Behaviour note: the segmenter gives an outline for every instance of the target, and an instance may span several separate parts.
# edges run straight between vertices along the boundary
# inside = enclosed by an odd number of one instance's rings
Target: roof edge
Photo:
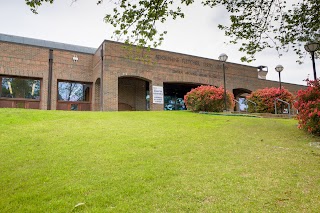
[[[63,43],[45,40],[31,38],[4,34],[0,33],[0,41],[6,42],[13,43],[28,45],[42,47],[52,49],[56,49],[69,51],[82,53],[91,54],[95,54],[95,53],[97,49],[95,48],[88,47]]]

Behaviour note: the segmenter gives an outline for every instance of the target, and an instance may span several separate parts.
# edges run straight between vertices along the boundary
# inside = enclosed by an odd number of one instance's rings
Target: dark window
[[[59,82],[58,83],[58,100],[63,101],[83,101],[87,102],[91,100],[89,100],[90,89],[90,85],[88,84],[76,82],[67,82],[61,81]]]
[[[0,79],[2,79],[1,84],[0,97],[10,98],[14,98],[33,99],[40,100],[40,80],[23,78],[15,77],[1,77],[0,75]]]

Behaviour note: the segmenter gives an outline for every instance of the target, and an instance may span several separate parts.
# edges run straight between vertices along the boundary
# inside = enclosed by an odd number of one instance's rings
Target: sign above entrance
[[[190,65],[202,66],[208,68],[214,68],[219,69],[220,64],[214,64],[207,62],[202,62],[202,64],[199,60],[191,59],[187,59],[170,56],[164,55],[157,55],[155,56],[156,60],[160,61],[165,61],[179,63]]]
[[[154,86],[152,87],[153,91],[152,89],[153,93],[153,103],[156,104],[164,104],[163,91],[163,86]]]

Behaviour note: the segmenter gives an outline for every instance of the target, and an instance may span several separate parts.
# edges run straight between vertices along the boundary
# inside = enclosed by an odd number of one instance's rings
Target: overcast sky
[[[104,39],[111,40],[113,29],[103,22],[104,15],[113,8],[113,5],[107,0],[102,5],[96,6],[96,0],[80,0],[72,4],[72,0],[55,0],[54,5],[47,5],[43,6],[38,9],[39,15],[33,14],[25,4],[24,0],[0,0],[0,33],[46,40],[97,48],[101,44]],[[230,62],[254,66],[264,65],[269,67],[269,72],[266,79],[270,80],[278,81],[278,74],[274,69],[276,65],[280,64],[284,66],[284,70],[281,74],[281,78],[283,82],[298,84],[306,84],[303,80],[309,76],[313,79],[312,63],[309,55],[306,55],[303,65],[296,64],[298,57],[293,53],[288,53],[279,58],[275,50],[267,50],[255,56],[257,60],[249,64],[240,62],[240,58],[244,55],[236,49],[239,47],[226,43],[229,37],[225,37],[223,32],[217,28],[218,24],[228,23],[228,15],[223,8],[205,8],[198,3],[189,7],[185,8],[185,18],[174,21],[169,21],[162,27],[168,31],[165,41],[159,49],[203,57],[208,58],[217,59],[221,53],[225,53],[229,56],[228,61]],[[316,66],[319,70],[319,60],[316,60]]]

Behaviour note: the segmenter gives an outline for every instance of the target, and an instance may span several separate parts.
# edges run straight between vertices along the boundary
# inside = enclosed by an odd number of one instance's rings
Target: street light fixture
[[[285,68],[281,65],[277,65],[275,68],[275,69],[279,74],[279,77],[280,89],[281,91],[281,74],[280,74],[283,70]]]
[[[306,51],[310,53],[312,58],[313,68],[314,76],[314,80],[317,80],[316,72],[315,61],[314,53],[318,50],[320,49],[320,43],[314,42],[308,42],[304,47]]]
[[[281,86],[281,74],[280,74],[283,70],[285,68],[281,65],[277,65],[275,68],[275,69],[279,74],[279,78],[280,88],[280,96],[281,94],[282,89]],[[281,104],[281,113],[283,109],[283,107],[282,102]]]
[[[219,60],[223,62],[223,70],[224,86],[224,111],[227,111],[227,104],[226,89],[226,84],[225,69],[225,62],[227,61],[228,57],[226,54],[222,53],[221,55],[220,53]]]

